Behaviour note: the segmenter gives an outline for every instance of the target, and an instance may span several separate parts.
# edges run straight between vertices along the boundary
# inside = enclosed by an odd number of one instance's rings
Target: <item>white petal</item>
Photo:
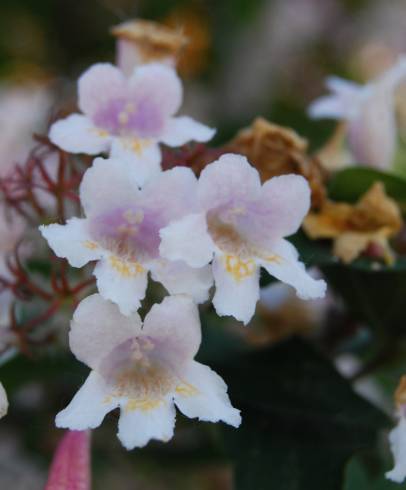
[[[117,304],[122,314],[127,316],[137,311],[141,304],[141,301],[145,296],[147,285],[147,275],[148,271],[139,263],[129,262],[124,261],[118,257],[111,255],[100,260],[96,266],[94,272],[97,282],[98,289],[103,298],[110,300]]]
[[[298,259],[298,253],[294,246],[286,240],[279,240],[273,247],[268,259],[262,259],[258,261],[270,274],[281,281],[294,287],[298,296],[302,299],[312,299],[324,297],[326,289],[326,283],[322,280],[316,280],[307,273],[303,264]]]
[[[97,63],[85,71],[78,80],[78,84],[79,106],[82,112],[90,116],[92,116],[105,106],[108,101],[125,97],[127,88],[127,84],[126,79],[122,72],[113,65],[109,63]]]
[[[137,100],[143,100],[148,99],[154,102],[159,108],[165,117],[169,117],[176,113],[182,103],[183,91],[181,81],[173,67],[160,63],[151,63],[135,68],[134,72],[129,81],[130,91]]]
[[[1,382],[0,384],[0,418],[4,417],[7,413],[9,404],[8,405],[8,400],[6,392]]]
[[[100,158],[96,158],[90,168],[84,174],[80,187],[80,196],[81,202],[87,216],[109,211],[114,207],[118,207],[132,203],[139,197],[139,192],[138,185],[133,172],[127,165],[118,159],[114,158],[106,159]]]
[[[174,405],[172,400],[162,400],[161,404],[155,408],[151,409],[138,409],[134,410],[122,409],[118,423],[119,430],[117,435],[123,445],[126,449],[130,450],[136,447],[143,447],[152,439],[168,442],[173,436],[176,415]]]
[[[348,80],[335,76],[329,76],[326,80],[326,86],[333,92],[340,95],[345,96],[354,96],[352,97],[358,96],[364,87],[363,86],[352,81]]]
[[[192,361],[185,370],[183,383],[178,386],[175,393],[175,402],[180,411],[189,418],[193,418],[197,417],[200,420],[214,422],[222,421],[237,428],[241,422],[240,411],[232,407],[231,403],[227,394],[227,386],[221,377],[207,366],[194,361]]]
[[[307,111],[310,117],[316,119],[320,118],[343,119],[347,118],[347,112],[345,107],[343,106],[342,101],[338,96],[334,95],[328,96],[323,96],[317,99],[310,104]]]
[[[209,263],[212,259],[215,246],[208,232],[206,218],[205,214],[201,213],[197,214],[192,214],[172,223],[160,230],[161,241],[160,248],[160,253],[162,257],[175,261],[182,260],[193,267],[201,267]]]
[[[389,439],[392,453],[393,453],[395,464],[393,469],[385,474],[386,478],[398,483],[402,483],[406,477],[406,419],[403,417],[401,417],[397,427],[392,430],[389,435]]]
[[[167,121],[163,134],[159,138],[161,142],[169,146],[174,147],[180,146],[190,141],[206,142],[213,138],[216,130],[196,121],[190,117],[186,116],[182,116],[180,117],[172,118]]]
[[[116,305],[104,299],[98,294],[94,294],[82,300],[76,309],[73,316],[69,337],[70,348],[75,356],[82,362],[86,364],[93,369],[97,369],[100,363],[114,348],[130,338],[137,336],[141,330],[141,320],[137,312],[129,317],[123,316]]]
[[[190,168],[182,167],[176,167],[160,174],[146,184],[142,190],[142,202],[144,206],[155,213],[160,216],[165,225],[170,221],[179,219],[186,215],[197,211],[197,202],[196,198],[197,188],[197,179],[193,172]]]
[[[78,114],[72,114],[66,118],[56,122],[51,126],[49,136],[51,141],[62,150],[73,153],[83,153],[92,155],[96,155],[102,153],[107,152],[111,144],[111,136],[105,131],[98,128],[85,116]]]
[[[168,344],[168,352],[170,349],[170,345],[174,346],[178,356],[179,365],[183,362],[191,359],[196,355],[201,343],[201,327],[198,309],[191,298],[185,295],[167,296],[160,304],[154,304],[145,318],[143,330],[143,334],[162,339],[162,342]],[[174,366],[174,368],[178,368],[179,366]]]
[[[311,193],[308,181],[303,177],[299,175],[290,174],[274,177],[263,184],[261,201],[262,207],[262,211],[265,215],[263,219],[264,226],[268,228],[272,236],[279,238],[291,235],[297,231],[309,210]]]
[[[62,258],[66,258],[72,267],[82,267],[90,261],[99,259],[102,255],[103,251],[97,244],[93,242],[87,229],[87,219],[70,218],[65,225],[53,224],[46,226],[40,226],[39,229],[44,238],[47,240],[49,245],[57,256]]]
[[[83,385],[66,408],[57,414],[55,421],[57,427],[62,428],[67,428],[71,430],[82,430],[91,429],[99,426],[102,422],[106,414],[118,406],[118,401],[110,396],[108,388],[103,379],[97,372],[92,371]]]
[[[258,171],[250,165],[245,156],[233,154],[226,154],[221,156],[218,160],[206,166],[201,173],[199,178],[198,199],[203,209],[208,210],[224,205],[228,205],[231,201],[236,203],[236,205],[250,201],[259,198],[261,190],[261,183]]]
[[[207,300],[209,295],[209,290],[214,282],[210,265],[200,268],[193,268],[181,261],[171,262],[162,259],[155,261],[151,267],[152,278],[156,281],[162,283],[167,290],[169,294],[189,294],[197,303],[201,303]]]
[[[139,186],[142,187],[146,182],[155,178],[161,171],[161,163],[162,157],[159,145],[155,140],[134,140],[122,138],[114,138],[111,151],[111,156],[127,164]]]
[[[259,298],[259,269],[254,260],[245,261],[241,261],[238,257],[222,255],[216,255],[213,264],[213,272],[216,290],[213,300],[213,304],[217,313],[221,316],[230,315],[246,324],[250,321],[255,312],[256,304]]]

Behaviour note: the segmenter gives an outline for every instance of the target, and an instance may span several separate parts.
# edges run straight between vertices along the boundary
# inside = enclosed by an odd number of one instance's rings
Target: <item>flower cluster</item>
[[[176,406],[185,415],[212,422],[223,421],[237,428],[241,420],[239,411],[231,406],[225,382],[208,367],[194,360],[201,342],[201,327],[197,305],[209,299],[214,284],[213,306],[219,315],[230,315],[247,324],[254,314],[259,295],[260,268],[292,287],[302,299],[324,297],[326,284],[308,275],[294,247],[286,238],[297,231],[310,208],[310,186],[303,176],[291,174],[274,177],[262,184],[257,170],[241,155],[229,153],[205,166],[198,179],[191,169],[181,166],[162,171],[161,145],[179,146],[191,140],[204,143],[213,136],[214,130],[186,116],[176,117],[182,98],[182,85],[174,68],[164,63],[154,62],[136,66],[129,77],[112,64],[95,64],[79,78],[79,104],[82,114],[74,114],[52,124],[49,135],[52,142],[65,151],[97,156],[82,178],[79,195],[84,217],[71,217],[63,224],[42,225],[40,231],[57,256],[66,259],[72,267],[80,268],[90,262],[95,262],[94,272],[98,293],[83,299],[74,313],[70,333],[70,347],[75,356],[93,370],[68,407],[56,417],[56,426],[79,430],[97,427],[108,412],[118,407],[121,411],[118,436],[126,448],[142,447],[151,439],[168,440],[173,436]],[[160,304],[153,305],[143,322],[137,312],[146,294],[149,277],[162,284],[169,294]]]

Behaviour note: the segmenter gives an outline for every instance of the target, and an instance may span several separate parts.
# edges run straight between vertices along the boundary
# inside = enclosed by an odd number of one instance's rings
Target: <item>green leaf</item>
[[[328,192],[330,198],[337,201],[355,202],[377,181],[381,181],[385,185],[385,189],[388,195],[397,201],[403,209],[406,209],[406,179],[400,176],[365,167],[351,167],[338,172],[329,183]]]
[[[225,442],[234,463],[236,490],[312,490],[319,488],[326,490],[337,490],[342,488],[345,463],[356,450],[374,443],[377,430],[388,423],[385,416],[353,392],[348,382],[337,373],[330,362],[303,341],[293,339],[275,347],[239,356],[230,364],[216,369],[229,385],[229,392],[234,405],[242,410],[243,422],[239,430],[224,428]]]

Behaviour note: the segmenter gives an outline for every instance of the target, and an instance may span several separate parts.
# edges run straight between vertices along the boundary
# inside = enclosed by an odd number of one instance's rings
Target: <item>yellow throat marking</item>
[[[225,255],[225,266],[227,273],[231,274],[236,281],[243,280],[251,276],[255,273],[256,268],[254,260],[250,259],[244,260],[237,256],[231,255]]]
[[[123,260],[116,256],[110,256],[109,259],[110,264],[121,276],[129,278],[130,277],[135,277],[145,271],[141,264],[135,261],[128,261]]]

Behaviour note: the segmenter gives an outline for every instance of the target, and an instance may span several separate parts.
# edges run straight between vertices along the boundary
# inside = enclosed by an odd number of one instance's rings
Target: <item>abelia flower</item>
[[[79,360],[88,365],[92,370],[84,384],[67,407],[56,416],[56,426],[75,430],[82,430],[99,426],[106,414],[119,406],[121,410],[118,426],[118,438],[127,449],[144,446],[152,439],[167,441],[172,438],[175,424],[175,404],[182,413],[191,418],[214,422],[222,421],[235,427],[239,427],[241,420],[239,410],[232,407],[227,392],[227,387],[223,380],[207,366],[193,360],[201,344],[201,328],[197,307],[188,296],[168,296],[159,304],[155,304],[146,316],[143,326],[137,312],[129,317],[123,316],[115,305],[96,294],[88,297],[80,303],[74,314],[69,338],[71,350]]]
[[[190,214],[162,229],[161,255],[171,260],[183,260],[193,267],[202,267],[212,261],[216,290],[213,303],[219,315],[231,315],[247,324],[253,315],[259,295],[259,271],[262,266],[272,275],[295,288],[299,296],[304,299],[324,297],[326,286],[324,281],[314,279],[306,273],[303,265],[298,259],[298,253],[292,244],[283,238],[297,231],[310,206],[310,187],[302,176],[289,174],[271,178],[262,187],[257,170],[250,165],[245,157],[228,153],[215,162],[205,167],[200,176],[197,193],[199,212]]]
[[[73,153],[84,153],[95,155],[109,151],[111,156],[123,159],[134,168],[139,185],[143,185],[149,178],[160,172],[161,155],[159,143],[175,147],[180,146],[191,140],[202,142],[208,141],[214,134],[214,130],[186,116],[174,117],[182,102],[182,84],[174,69],[163,64],[153,63],[137,67],[129,79],[116,67],[107,63],[101,63],[91,66],[78,80],[79,106],[83,114],[73,114],[53,124],[49,135],[52,142],[64,150]]]
[[[190,168],[178,167],[162,173],[140,190],[131,169],[120,161],[97,158],[84,175],[80,188],[80,197],[86,218],[70,218],[65,225],[53,224],[40,227],[41,232],[57,256],[66,258],[72,267],[82,267],[90,261],[98,261],[94,271],[99,291],[104,298],[109,299],[118,304],[122,313],[127,315],[138,309],[146,291],[148,270],[151,272],[153,279],[162,283],[171,294],[180,293],[189,293],[197,302],[206,301],[212,282],[212,276],[209,268],[192,269],[181,260],[171,263],[161,258],[159,251],[160,239],[159,230],[168,225],[171,221],[182,217],[195,207],[197,182],[196,178]]]
[[[389,439],[392,453],[393,453],[395,464],[394,468],[385,475],[388,479],[401,484],[406,478],[406,376],[402,376],[399,385],[396,390],[395,395],[395,400],[397,408],[397,414],[399,418],[398,425],[389,433]]]
[[[1,382],[0,385],[0,418],[4,417],[7,413],[8,409],[8,400],[6,392]]]
[[[401,57],[393,67],[376,79],[363,86],[337,77],[328,77],[327,86],[333,94],[316,99],[309,107],[310,116],[316,118],[329,118],[348,121],[348,138],[351,151],[357,163],[363,164],[383,169],[389,168],[393,161],[396,145],[395,91],[399,84],[406,79],[406,57]]]

